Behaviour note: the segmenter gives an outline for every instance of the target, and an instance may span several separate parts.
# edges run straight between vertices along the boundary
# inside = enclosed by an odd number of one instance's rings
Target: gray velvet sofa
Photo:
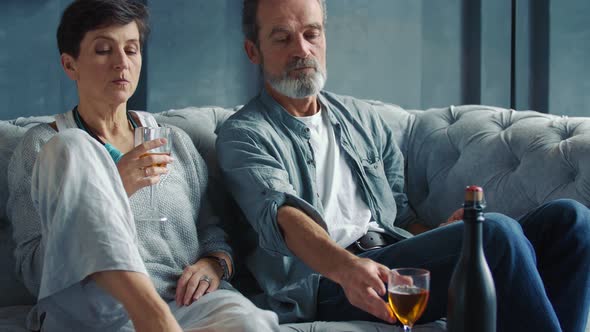
[[[484,187],[488,205],[487,210],[500,212],[516,217],[539,204],[555,198],[573,198],[587,205],[590,203],[590,118],[570,118],[548,115],[530,111],[519,111],[483,106],[461,106],[426,110],[405,110],[393,105],[370,100],[374,107],[394,129],[397,142],[406,158],[407,192],[411,203],[420,217],[436,226],[462,204],[463,190],[466,185],[477,184]],[[7,197],[6,166],[14,148],[26,130],[37,123],[53,121],[51,116],[0,121],[0,237],[0,331],[24,331],[24,321],[29,306],[34,300],[15,276],[10,225],[5,214]],[[205,107],[165,111],[156,115],[159,121],[180,127],[187,132],[209,165],[214,186],[220,185],[214,148],[215,130],[234,110],[214,107]],[[402,331],[384,324],[362,322],[342,323],[315,322],[282,326],[287,331]],[[444,331],[444,322],[440,321],[417,327],[415,331]],[[225,204],[223,195],[217,193],[218,204]]]

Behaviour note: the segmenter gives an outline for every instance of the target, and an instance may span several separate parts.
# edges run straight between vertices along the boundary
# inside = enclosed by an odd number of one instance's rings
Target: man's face
[[[290,98],[300,99],[315,95],[323,88],[326,78],[325,49],[326,45],[323,21],[323,14],[321,6],[318,0],[261,0],[258,7],[259,41],[255,51],[256,55],[251,56],[252,61],[261,65],[265,81],[276,91]]]

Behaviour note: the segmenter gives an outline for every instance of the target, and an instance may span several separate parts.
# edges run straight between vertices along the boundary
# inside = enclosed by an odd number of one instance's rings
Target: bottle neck
[[[482,235],[482,223],[485,219],[482,211],[473,209],[466,209],[464,212],[464,222],[463,243],[463,247],[462,254],[465,258],[469,258],[473,255],[477,256],[481,255],[483,258]]]

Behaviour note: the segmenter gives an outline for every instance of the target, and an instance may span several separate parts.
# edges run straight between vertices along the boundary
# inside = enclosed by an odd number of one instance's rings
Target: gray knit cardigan
[[[150,222],[136,222],[139,250],[151,279],[157,290],[164,300],[169,301],[174,298],[176,283],[184,268],[194,263],[202,256],[212,252],[225,252],[231,256],[231,250],[226,240],[226,234],[220,227],[220,220],[212,212],[205,195],[208,175],[206,165],[187,135],[180,129],[171,126],[172,130],[172,156],[176,159],[169,167],[170,172],[161,179],[158,190],[161,211],[168,217],[168,221],[160,223]],[[13,228],[13,237],[16,243],[15,255],[17,264],[16,271],[34,297],[38,295],[42,270],[43,248],[41,248],[41,229],[39,215],[31,199],[31,174],[36,159],[43,145],[55,135],[56,131],[47,124],[42,124],[30,129],[16,148],[8,168],[9,195],[7,212]],[[146,209],[149,203],[149,186],[138,191],[130,197],[130,205],[134,214]],[[232,287],[226,283],[222,283],[221,288]]]

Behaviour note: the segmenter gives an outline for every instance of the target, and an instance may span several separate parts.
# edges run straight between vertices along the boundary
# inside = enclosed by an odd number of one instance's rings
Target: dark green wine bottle
[[[447,329],[450,332],[496,332],[496,299],[495,288],[492,276],[484,255],[482,244],[482,223],[486,221],[483,212],[485,205],[483,188],[475,186],[468,186],[465,191],[464,214],[464,229],[462,250],[461,255],[452,275],[448,292]]]

